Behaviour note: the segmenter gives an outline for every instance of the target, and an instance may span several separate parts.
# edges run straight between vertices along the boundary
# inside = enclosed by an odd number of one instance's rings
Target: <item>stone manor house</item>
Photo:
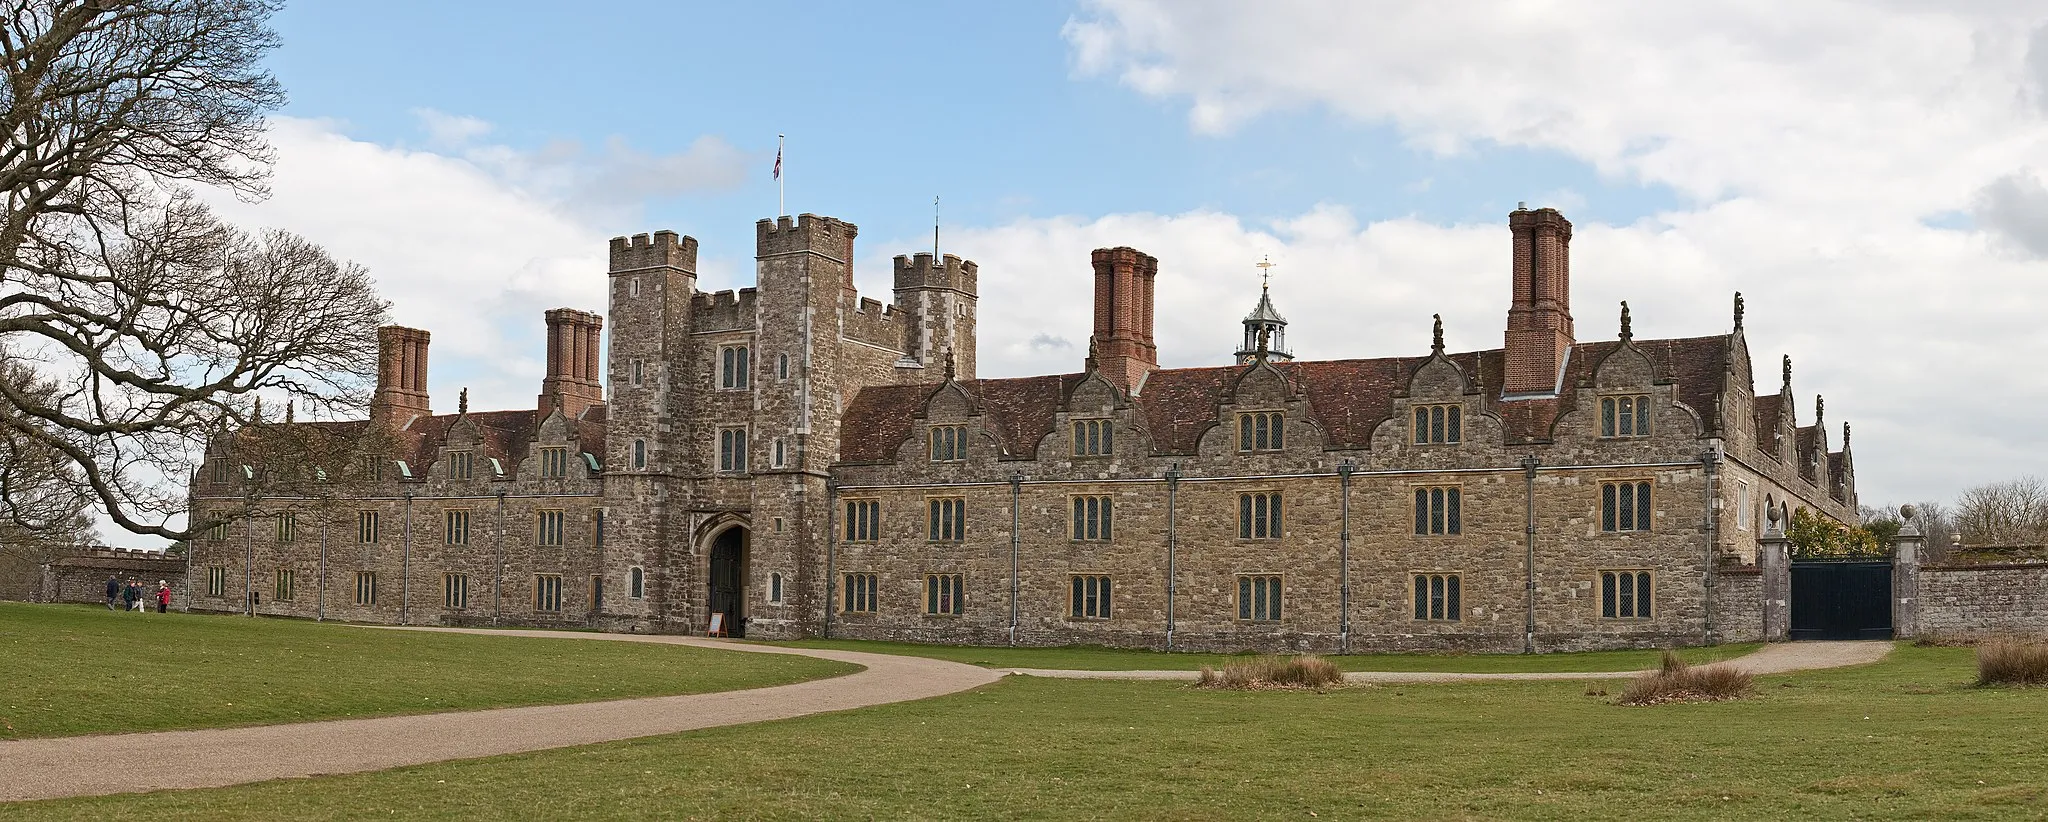
[[[697,241],[665,231],[610,241],[609,318],[565,308],[547,312],[547,370],[532,409],[434,414],[426,390],[428,331],[383,328],[382,370],[369,421],[319,424],[366,443],[367,480],[342,499],[270,494],[193,541],[185,601],[200,609],[389,623],[590,626],[608,630],[705,633],[712,625],[753,638],[828,636],[956,643],[1285,650],[1563,650],[1759,639],[1765,632],[1755,566],[1765,510],[1807,509],[1853,523],[1857,504],[1847,425],[1834,451],[1816,398],[1809,423],[1798,420],[1788,357],[1771,392],[1757,394],[1739,294],[1727,333],[1680,339],[1636,339],[1624,304],[1619,339],[1579,341],[1570,306],[1572,224],[1554,208],[1509,214],[1508,309],[1502,348],[1450,353],[1438,332],[1430,350],[1373,359],[1297,360],[1270,294],[1217,347],[1236,343],[1235,365],[1161,369],[1153,329],[1158,260],[1128,247],[1095,250],[1093,338],[1075,373],[1000,379],[976,378],[977,264],[949,255],[895,257],[893,303],[860,296],[853,287],[854,224],[812,214],[757,223],[757,287],[708,294],[697,289]],[[195,517],[245,503],[260,472],[224,437],[192,482]]]

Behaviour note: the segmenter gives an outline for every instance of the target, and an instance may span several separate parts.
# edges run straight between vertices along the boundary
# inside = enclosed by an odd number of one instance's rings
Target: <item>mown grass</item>
[[[1039,648],[984,647],[877,641],[831,639],[768,643],[785,646],[872,652],[936,658],[993,668],[1026,668],[1080,670],[1197,670],[1205,665],[1217,668],[1254,658],[1254,654],[1171,653],[1086,646]],[[1620,672],[1652,669],[1660,665],[1661,650],[1627,650],[1591,652],[1535,654],[1363,654],[1323,656],[1346,671],[1500,673],[1543,672]],[[1746,655],[1763,647],[1755,642],[1679,649],[1680,656],[1690,664],[1703,664]]]
[[[223,616],[114,612],[92,606],[33,605],[0,602],[0,739],[247,725],[719,691],[781,684],[851,672],[858,666],[791,656],[740,653],[641,643],[387,631],[306,621]]]
[[[1852,669],[1759,677],[1756,698],[1732,702],[1626,708],[1576,682],[1506,682],[1360,687],[1321,692],[1199,690],[1179,683],[1013,679],[965,694],[828,715],[557,751],[223,789],[22,804],[0,813],[22,819],[185,818],[221,819],[846,818],[1203,819],[1274,818],[1583,819],[2003,819],[2048,817],[2039,728],[2048,727],[2048,700],[2039,690],[1974,688],[1970,650],[1900,647],[1886,662]]]

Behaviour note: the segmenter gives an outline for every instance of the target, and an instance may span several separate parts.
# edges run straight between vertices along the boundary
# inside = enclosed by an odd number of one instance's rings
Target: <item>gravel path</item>
[[[1701,667],[1728,666],[1759,674],[1839,667],[1877,662],[1894,647],[1890,641],[1800,642],[1771,644],[1751,654]],[[1411,683],[1434,682],[1581,680],[1628,678],[1643,673],[1638,670],[1609,672],[1464,673],[1436,672],[1346,672],[1346,681],[1365,683]],[[1091,671],[1009,668],[1002,673],[1055,678],[1085,679],[1168,680],[1193,681],[1199,674],[1193,671]]]
[[[758,653],[788,653],[859,664],[867,669],[841,677],[749,690],[599,702],[250,727],[0,742],[0,801],[125,793],[160,789],[216,787],[280,778],[369,771],[433,762],[533,751],[792,717],[951,694],[997,681],[1002,672],[936,659],[842,651],[780,648],[687,637],[560,632],[471,630],[462,632],[679,644]]]
[[[751,690],[584,703],[222,729],[24,740],[0,742],[0,801],[10,801],[233,785],[272,779],[355,772],[564,747],[792,717],[944,695],[995,682],[1005,674],[1092,679],[1191,680],[1190,671],[1072,671],[1033,669],[994,670],[929,658],[831,650],[772,647],[690,637],[469,629],[406,628],[394,629],[677,644],[747,652],[796,654],[863,665],[865,670],[844,676]],[[1864,664],[1881,660],[1892,648],[1891,642],[1803,642],[1770,645],[1750,655],[1718,663],[1759,674]],[[1347,681],[1388,683],[1505,680],[1573,680],[1625,678],[1640,671],[1585,673],[1498,673],[1351,672]]]

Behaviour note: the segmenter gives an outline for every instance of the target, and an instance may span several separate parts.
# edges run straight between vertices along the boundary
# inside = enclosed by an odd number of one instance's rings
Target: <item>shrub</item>
[[[1197,681],[1198,687],[1249,690],[1275,688],[1292,688],[1309,689],[1325,687],[1342,683],[1344,673],[1333,663],[1318,656],[1308,655],[1288,658],[1262,657],[1228,663],[1220,673],[1208,666],[1203,667]]]
[[[1689,665],[1673,651],[1666,650],[1659,670],[1643,674],[1631,682],[1620,697],[1620,703],[1627,705],[1650,705],[1674,702],[1704,702],[1732,700],[1746,695],[1753,691],[1753,675],[1730,666],[1720,665],[1695,668]]]
[[[1979,674],[1978,682],[1979,686],[2004,685],[2048,685],[2048,643],[2008,639],[1989,641],[1979,645],[1977,653]]]

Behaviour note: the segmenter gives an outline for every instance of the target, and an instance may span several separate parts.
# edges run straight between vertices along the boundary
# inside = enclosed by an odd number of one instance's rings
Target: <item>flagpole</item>
[[[778,188],[778,216],[787,215],[785,196],[785,189],[786,183],[783,179],[781,172],[781,166],[785,135],[778,133],[778,148],[775,169]]]

